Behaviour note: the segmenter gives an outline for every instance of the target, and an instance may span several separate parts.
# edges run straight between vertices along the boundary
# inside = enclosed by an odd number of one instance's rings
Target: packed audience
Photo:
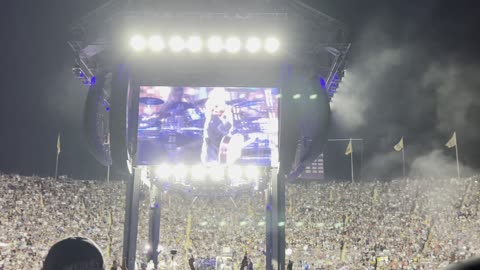
[[[337,183],[302,183],[288,184],[286,190],[286,213],[287,259],[294,263],[294,269],[305,269],[306,264],[311,269],[338,269],[345,267],[352,269],[440,269],[449,264],[480,255],[480,176],[460,179],[400,179],[383,182]],[[63,238],[78,235],[90,238],[101,247],[108,268],[121,259],[125,197],[125,183],[118,181],[111,182],[43,179],[35,176],[0,175],[0,269],[40,269],[49,247]],[[177,250],[174,260],[177,269],[188,269],[188,259],[191,254],[195,257],[197,269],[208,269],[207,263],[233,256],[233,264],[237,269],[246,252],[255,269],[265,269],[265,212],[269,210],[265,203],[265,193],[251,189],[230,196],[219,192],[206,196],[198,196],[191,192],[162,190],[161,212],[160,269],[166,269],[172,262],[171,250]],[[144,254],[151,248],[148,244],[148,219],[151,202],[146,186],[143,190],[139,224],[138,261],[146,263]]]

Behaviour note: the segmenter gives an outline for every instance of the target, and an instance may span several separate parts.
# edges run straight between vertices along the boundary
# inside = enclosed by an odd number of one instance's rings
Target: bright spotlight
[[[272,37],[265,39],[265,50],[269,53],[274,53],[279,50],[280,44],[279,39]]]
[[[254,166],[248,166],[245,170],[245,175],[248,180],[258,180],[259,176],[260,178],[260,173],[258,168]]]
[[[155,35],[155,36],[150,37],[149,40],[148,44],[150,49],[155,52],[158,52],[164,49],[165,48],[165,44],[163,40],[160,36]]]
[[[136,51],[143,51],[145,48],[147,44],[146,41],[144,37],[140,35],[136,35],[131,38],[130,43],[131,47]]]
[[[205,167],[201,165],[194,165],[191,169],[191,178],[194,180],[204,180],[207,176],[207,171]]]
[[[187,43],[188,49],[192,52],[199,52],[202,50],[203,44],[202,40],[200,37],[196,36],[193,36],[188,38]]]
[[[180,52],[185,49],[185,42],[183,38],[179,36],[174,36],[169,39],[169,45],[170,49],[174,52]]]
[[[219,166],[213,166],[209,168],[209,175],[211,179],[215,181],[219,181],[223,180],[225,176],[225,172],[223,167]]]
[[[247,39],[246,44],[246,50],[251,53],[255,53],[259,51],[261,47],[261,42],[259,38],[253,37],[251,37]]]
[[[156,168],[155,173],[157,177],[161,178],[161,180],[165,180],[171,176],[171,172],[169,166],[166,164],[162,164]]]
[[[152,247],[148,244],[146,244],[144,249],[146,250],[144,251],[149,251],[151,248]]]
[[[177,164],[173,169],[173,173],[176,179],[177,178],[178,180],[182,180],[186,178],[188,172],[187,167],[182,164]]]
[[[287,248],[289,249],[286,249],[285,254],[288,256],[290,256],[292,253],[293,252],[291,248]]]
[[[223,47],[223,42],[220,36],[213,36],[208,39],[207,44],[209,51],[213,53],[217,53],[222,51]]]
[[[241,42],[239,38],[235,37],[231,37],[227,39],[225,43],[226,51],[230,53],[236,53],[240,51],[241,47]]]
[[[239,166],[232,166],[228,168],[228,177],[231,179],[238,180],[242,178],[242,168]]]

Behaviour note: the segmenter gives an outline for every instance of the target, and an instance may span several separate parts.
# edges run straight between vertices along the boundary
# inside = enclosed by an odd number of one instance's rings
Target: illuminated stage
[[[242,188],[265,190],[266,240],[266,269],[285,269],[285,182],[319,169],[320,165],[310,166],[320,156],[326,139],[330,118],[329,102],[342,78],[348,46],[345,41],[344,25],[298,1],[277,4],[271,13],[238,12],[234,13],[208,11],[180,12],[176,3],[158,3],[162,11],[142,10],[153,3],[129,2],[127,13],[119,12],[106,22],[98,24],[98,18],[117,8],[110,1],[76,25],[73,30],[75,40],[69,42],[78,57],[74,73],[90,86],[85,115],[87,138],[93,155],[105,166],[112,165],[128,178],[124,234],[123,264],[130,269],[134,267],[137,250],[137,235],[140,189],[142,185],[150,186],[151,209],[150,222],[150,246],[155,247],[160,245],[160,196],[165,184],[208,196],[208,190],[200,187],[220,185],[229,189]],[[158,251],[154,247],[146,256],[157,264]],[[91,36],[103,36],[108,38],[92,41]]]

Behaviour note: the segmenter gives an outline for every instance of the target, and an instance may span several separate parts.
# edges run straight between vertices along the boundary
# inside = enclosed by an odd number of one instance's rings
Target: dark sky
[[[479,47],[478,29],[480,25],[477,1],[401,1],[311,0],[312,5],[347,24],[352,45],[345,82],[340,90],[345,92],[334,99],[334,125],[332,137],[361,137],[365,139],[368,159],[365,163],[373,176],[384,176],[398,173],[397,161],[384,163],[392,159],[390,145],[403,135],[411,148],[411,168],[439,162],[436,157],[450,163],[452,155],[447,151],[436,152],[454,129],[458,131],[462,163],[476,169],[480,168],[479,141],[480,89]],[[67,44],[68,26],[72,21],[97,5],[99,0],[49,0],[45,1],[7,0],[0,10],[1,57],[0,154],[0,171],[25,174],[54,175],[57,133],[62,132],[62,153],[59,173],[81,178],[98,178],[104,176],[105,170],[88,153],[83,137],[82,122],[83,104],[87,90],[71,76],[73,56]]]

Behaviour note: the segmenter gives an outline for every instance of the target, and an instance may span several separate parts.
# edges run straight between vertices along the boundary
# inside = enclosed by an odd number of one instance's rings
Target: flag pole
[[[353,160],[353,150],[350,154],[351,158],[351,175],[352,183],[356,182],[354,180],[354,175]]]
[[[55,180],[57,180],[58,176],[58,169],[59,157],[59,153],[57,150],[56,160],[55,175]]]
[[[402,157],[403,173],[403,178],[405,178],[405,155],[404,148],[406,147],[403,147],[402,150]]]
[[[110,166],[111,168],[110,164],[107,168],[107,183],[111,182],[110,181]]]
[[[455,147],[456,151],[456,155],[457,171],[457,177],[460,178],[460,171],[459,162],[458,147],[458,143],[456,140]]]

